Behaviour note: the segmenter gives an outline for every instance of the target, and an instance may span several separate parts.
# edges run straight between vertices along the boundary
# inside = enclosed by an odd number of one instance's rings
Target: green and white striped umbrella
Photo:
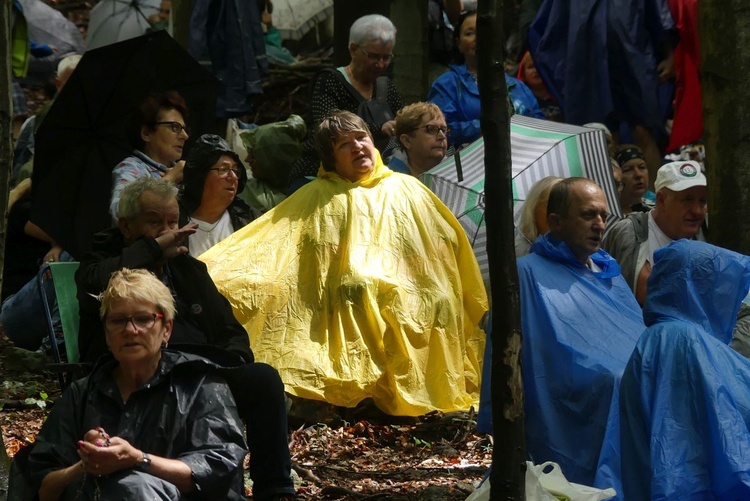
[[[511,118],[511,150],[514,208],[514,219],[518,222],[521,207],[528,191],[535,182],[547,176],[570,177],[588,177],[604,189],[613,218],[622,216],[604,135],[601,130],[546,121],[516,115]],[[481,138],[459,152],[462,177],[460,181],[455,157],[449,157],[429,171],[421,175],[420,179],[445,203],[461,223],[471,241],[485,281],[489,284],[489,268],[486,247],[486,239],[484,185],[485,176],[483,139]]]

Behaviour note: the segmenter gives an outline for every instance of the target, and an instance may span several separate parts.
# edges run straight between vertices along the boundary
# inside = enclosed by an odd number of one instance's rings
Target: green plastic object
[[[75,279],[75,273],[79,266],[79,262],[52,262],[50,267],[60,315],[68,363],[78,363],[80,358],[78,347],[79,319],[79,308],[77,296],[77,287]]]

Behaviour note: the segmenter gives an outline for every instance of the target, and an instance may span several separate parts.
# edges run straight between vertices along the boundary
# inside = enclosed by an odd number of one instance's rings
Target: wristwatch
[[[142,459],[134,467],[140,471],[147,472],[151,465],[152,460],[149,454],[145,452],[141,451]]]

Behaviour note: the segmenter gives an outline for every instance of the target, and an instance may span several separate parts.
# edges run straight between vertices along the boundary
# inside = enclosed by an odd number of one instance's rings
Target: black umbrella
[[[133,151],[126,134],[128,119],[139,102],[151,93],[174,89],[184,97],[189,109],[188,123],[192,130],[192,139],[209,130],[215,123],[216,78],[204,69],[165,32],[160,31],[89,51],[85,54],[52,106],[37,133],[32,186],[32,221],[44,230],[77,259],[90,247],[92,234],[112,225],[108,210],[112,187],[111,170]]]

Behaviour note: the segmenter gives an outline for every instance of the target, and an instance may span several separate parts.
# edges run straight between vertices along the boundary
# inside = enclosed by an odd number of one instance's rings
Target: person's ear
[[[354,43],[350,43],[348,47],[351,57],[353,55],[359,47],[358,45]]]
[[[174,320],[165,320],[164,323],[164,332],[162,341],[162,345],[166,346],[171,336]]]
[[[150,141],[150,136],[153,131],[151,129],[148,125],[142,125],[141,128],[141,139],[146,143]]]
[[[660,191],[656,193],[656,207],[660,210],[664,210],[665,206],[666,194],[664,190],[660,190]]]
[[[406,150],[410,149],[412,145],[412,138],[409,134],[405,133],[404,133],[399,136],[399,140]]]
[[[547,221],[550,232],[555,232],[561,225],[561,216],[555,213],[551,213],[547,215]]]
[[[129,223],[127,218],[120,216],[122,217],[118,217],[117,224],[120,231],[124,237],[125,241],[129,241],[131,236],[132,236],[132,232],[129,227]]]

